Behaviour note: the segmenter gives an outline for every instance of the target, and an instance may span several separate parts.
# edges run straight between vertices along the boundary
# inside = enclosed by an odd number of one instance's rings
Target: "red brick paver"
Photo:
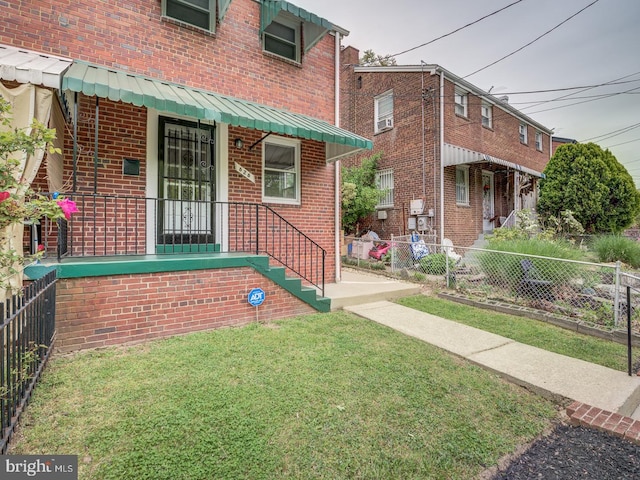
[[[577,401],[574,401],[566,410],[572,425],[589,427],[609,432],[615,435],[626,439],[640,446],[640,421],[611,412],[606,411]]]

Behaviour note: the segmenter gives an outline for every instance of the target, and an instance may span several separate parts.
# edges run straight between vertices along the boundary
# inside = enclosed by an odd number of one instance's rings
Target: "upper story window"
[[[293,22],[287,22],[284,18],[280,21],[273,21],[264,29],[263,36],[263,50],[296,62],[300,62],[300,30],[299,26]]]
[[[377,133],[393,128],[393,92],[391,91],[375,98],[374,110],[375,118],[375,133]]]
[[[538,151],[542,151],[543,149],[543,137],[541,132],[536,132],[535,135],[535,144],[536,148]]]
[[[459,205],[469,205],[469,166],[457,166],[456,169],[456,203]]]
[[[162,8],[163,16],[169,17],[184,23],[189,24],[210,32],[215,32],[216,20],[216,0],[162,0]]]
[[[488,128],[492,128],[493,115],[492,114],[492,105],[483,101],[481,108],[482,125]]]
[[[376,173],[375,181],[378,189],[384,192],[384,196],[378,202],[377,208],[384,208],[393,207],[394,201],[394,182],[393,169],[385,169],[377,172]]]
[[[527,128],[527,124],[521,123],[519,127],[519,134],[520,142],[524,144],[528,144]]]
[[[456,88],[454,100],[455,100],[455,111],[456,115],[467,117],[468,115],[468,93],[460,89]]]
[[[291,139],[275,137],[269,137],[263,144],[263,201],[273,203],[300,204],[300,141]]]

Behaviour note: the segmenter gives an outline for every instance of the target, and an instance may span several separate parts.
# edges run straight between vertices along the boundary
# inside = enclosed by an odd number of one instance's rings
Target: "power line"
[[[640,138],[636,138],[628,141],[604,147],[605,148],[611,148],[623,145],[640,141]]]
[[[603,86],[618,85],[630,83],[634,83],[640,81],[640,78],[635,80],[619,81],[612,81],[594,85],[584,86],[564,87],[560,88],[546,89],[527,91],[505,92],[506,93],[501,92],[500,95],[517,95],[524,94],[545,93],[565,91],[572,90],[585,90],[602,87]],[[628,76],[635,75],[640,72],[636,73]],[[579,92],[573,92],[576,93],[581,93]]]
[[[523,1],[524,0],[518,0],[502,8],[484,16],[474,21],[456,29],[448,33],[427,42],[417,46],[400,52],[395,54],[388,55],[387,57],[396,57],[433,43],[444,38],[460,31],[479,22],[513,6]]]
[[[527,115],[533,115],[539,113],[555,110],[560,108],[564,108],[590,102],[612,97],[624,94],[629,94],[639,89],[640,87],[632,89],[626,91],[620,92],[604,95],[598,98],[577,102],[567,105],[560,106],[542,110],[534,111],[536,112],[527,113]]]
[[[527,107],[523,107],[523,109],[527,109],[536,107],[536,106],[544,104],[550,101],[565,99],[584,92],[597,87],[597,86],[590,86],[585,88],[579,92],[575,92],[564,95],[550,100],[538,102],[535,104]],[[636,75],[640,74],[640,71],[617,78],[611,81],[598,86],[606,86],[614,84],[614,83]]]
[[[530,42],[512,52],[493,62],[461,78],[467,78],[488,68],[511,56],[529,46],[539,40],[576,16],[596,3],[601,0],[594,0],[594,1],[549,30]]]
[[[632,125],[610,132],[597,136],[581,140],[581,143],[592,141],[599,138],[601,139],[598,141],[603,141],[628,132],[636,128],[640,127],[640,123]],[[601,137],[606,137],[602,139]]]

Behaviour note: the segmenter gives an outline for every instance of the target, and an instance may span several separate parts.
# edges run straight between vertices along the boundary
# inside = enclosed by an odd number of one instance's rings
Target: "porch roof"
[[[76,92],[145,107],[204,120],[210,120],[262,131],[325,142],[328,162],[361,149],[373,149],[371,141],[321,120],[308,116],[208,91],[180,85],[82,62],[75,61],[62,77],[62,90]]]
[[[60,85],[61,74],[71,65],[72,60],[70,59],[0,44],[0,80],[15,81],[19,83],[29,83],[57,89]]]
[[[457,146],[445,143],[442,154],[442,163],[444,167],[448,166],[478,163],[485,163],[496,164],[538,177],[544,178],[544,174],[535,170],[531,169],[510,161],[501,159],[490,155],[477,152]]]

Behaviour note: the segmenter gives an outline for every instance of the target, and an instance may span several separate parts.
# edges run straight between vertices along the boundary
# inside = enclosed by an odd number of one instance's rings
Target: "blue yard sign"
[[[264,302],[266,296],[264,291],[260,288],[254,288],[249,292],[248,297],[248,303],[253,306],[256,307],[260,305]]]

